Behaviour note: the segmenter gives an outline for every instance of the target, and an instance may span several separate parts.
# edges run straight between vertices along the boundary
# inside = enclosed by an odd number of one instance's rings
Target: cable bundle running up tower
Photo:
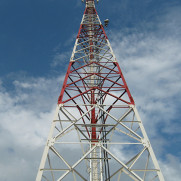
[[[128,181],[132,180],[137,181],[164,181],[163,176],[141,120],[130,92],[117,60],[114,54],[107,36],[95,8],[95,0],[86,0],[86,7],[70,60],[67,71],[59,98],[55,116],[53,120],[38,172],[36,181],[58,181],[62,180],[69,181],[82,181],[100,181],[121,180]]]

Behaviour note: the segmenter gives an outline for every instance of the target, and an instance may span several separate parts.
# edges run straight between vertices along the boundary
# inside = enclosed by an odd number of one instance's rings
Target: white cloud
[[[5,88],[2,87],[0,94],[0,118],[1,116],[0,125],[0,137],[1,135],[0,144],[0,152],[1,156],[0,160],[1,178],[2,181],[19,180],[35,180],[35,178],[40,161],[42,152],[48,135],[47,134],[49,131],[52,118],[55,111],[57,98],[60,90],[60,86],[62,78],[58,77],[59,78],[29,78],[25,80],[19,80],[13,81],[15,90],[7,92]]]
[[[126,35],[123,33],[113,33],[117,35],[112,37],[112,42],[113,48],[116,54],[124,73],[129,86],[132,93],[135,98],[137,105],[141,106],[141,111],[148,115],[145,117],[150,117],[149,119],[151,123],[156,124],[164,121],[162,128],[171,124],[171,120],[177,118],[176,113],[178,109],[176,102],[177,101],[181,100],[180,92],[181,88],[181,76],[180,72],[181,64],[181,53],[180,49],[181,45],[181,41],[180,41],[171,35],[168,37],[161,38],[157,37],[157,34],[164,29],[158,29],[156,32],[144,34],[140,33],[136,33],[131,35]],[[153,114],[157,115],[156,121]],[[150,116],[154,117],[153,121]],[[121,42],[120,37],[123,37]],[[180,29],[176,30],[180,32]],[[154,130],[151,131],[154,133]]]
[[[165,181],[179,181],[181,177],[181,172],[180,174],[181,166],[181,162],[179,158],[169,154],[168,153],[166,161],[162,163],[160,163],[162,167],[164,173],[165,179]]]
[[[71,54],[70,52],[66,52],[62,53],[56,53],[54,57],[53,62],[51,64],[52,67],[60,66],[64,67],[63,66],[69,62]]]

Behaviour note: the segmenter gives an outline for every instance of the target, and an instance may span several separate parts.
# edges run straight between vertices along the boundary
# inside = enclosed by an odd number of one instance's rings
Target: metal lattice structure
[[[127,181],[131,180],[140,181],[164,181],[163,176],[146,133],[132,97],[120,68],[98,15],[95,8],[95,4],[94,0],[86,0],[86,7],[70,61],[58,102],[55,115],[44,151],[37,176],[36,181],[46,180],[47,181],[58,181],[63,180],[68,181],[72,180],[97,181],[122,180]]]

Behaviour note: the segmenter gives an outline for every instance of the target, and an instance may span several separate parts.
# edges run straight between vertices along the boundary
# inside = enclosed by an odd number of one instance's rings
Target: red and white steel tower
[[[126,82],[119,65],[95,8],[95,0],[85,0],[86,7],[70,60],[67,71],[59,98],[55,116],[53,120],[38,172],[36,181],[46,180],[47,181],[73,180],[96,181],[122,180],[127,181],[131,180],[140,181],[165,181],[147,135]]]

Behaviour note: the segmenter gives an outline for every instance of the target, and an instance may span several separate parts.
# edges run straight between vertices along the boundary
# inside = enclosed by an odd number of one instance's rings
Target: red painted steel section
[[[95,108],[93,108],[91,112],[91,124],[95,124],[94,125],[97,123],[95,117]],[[92,139],[91,137],[93,143],[94,142],[95,142],[97,138],[96,133],[96,127],[92,126]],[[95,98],[94,91],[95,91],[94,88],[91,92],[91,104],[95,104]]]
[[[87,90],[86,91],[76,95],[76,96],[71,97],[71,98],[66,100],[62,102],[63,104],[70,101],[71,100],[72,100],[84,94],[85,94],[93,89],[94,88]]]
[[[132,104],[134,105],[135,104],[130,92],[124,77],[121,70],[119,65],[117,61],[116,64],[118,68],[119,72],[121,76],[126,89],[128,95],[131,103]]]
[[[70,62],[68,68],[64,81],[62,89],[58,100],[58,104],[61,104],[62,102],[63,97],[64,93],[67,83],[68,78],[72,64],[72,62]]]
[[[79,30],[77,37],[78,38],[79,38],[82,28],[82,24],[81,23]]]
[[[130,103],[112,94],[103,90],[99,88],[96,88],[107,94],[125,103],[130,104]]]

